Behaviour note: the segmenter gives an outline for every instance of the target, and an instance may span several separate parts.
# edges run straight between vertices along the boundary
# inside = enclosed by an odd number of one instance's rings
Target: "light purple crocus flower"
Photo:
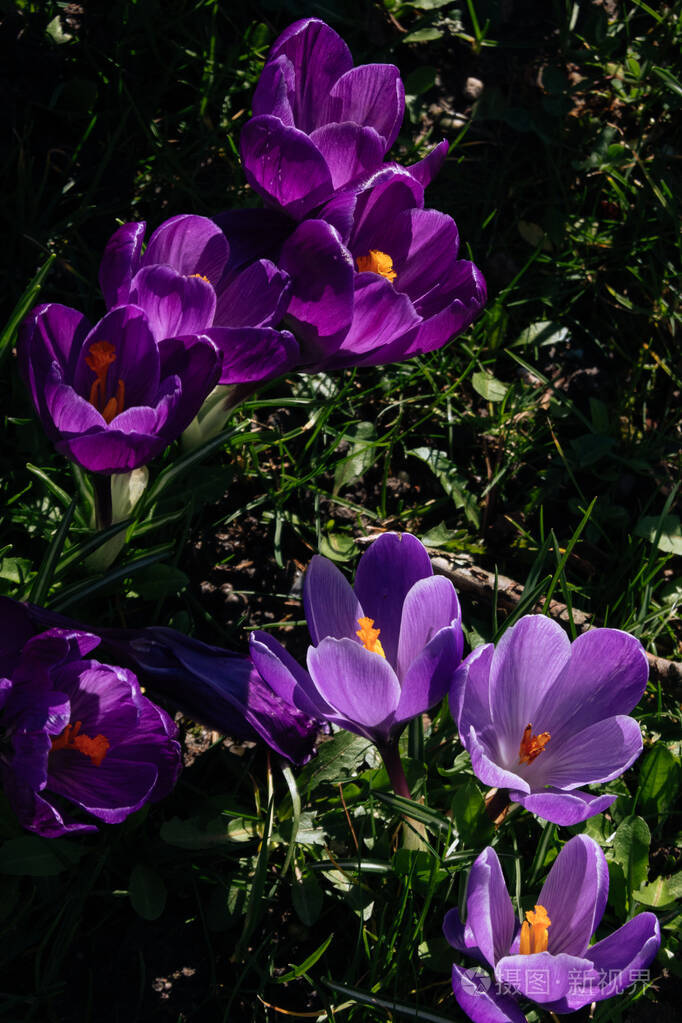
[[[380,750],[396,792],[409,796],[399,759],[397,741],[407,722],[436,704],[448,690],[461,657],[463,641],[459,601],[451,583],[443,577],[434,577],[427,551],[419,540],[409,534],[386,533],[379,537],[360,558],[353,588],[334,564],[322,556],[314,556],[306,574],[304,586],[304,608],[313,645],[308,650],[306,672],[275,639],[262,631],[251,635],[250,653],[259,672],[276,693],[311,717],[328,721],[370,739]]]
[[[467,969],[453,964],[452,985],[458,1004],[474,1023],[526,1023],[518,999],[525,998],[551,1013],[570,1013],[589,1003],[617,995],[641,977],[641,972],[653,961],[660,944],[660,928],[655,914],[642,912],[602,940],[589,945],[605,911],[610,879],[604,854],[595,841],[581,834],[567,841],[552,866],[535,905],[519,929],[497,855],[490,846],[477,857],[469,875],[466,903],[466,923],[462,922],[456,909],[447,913],[443,926],[445,937],[453,947],[493,971],[493,980],[483,968]]]
[[[241,131],[241,156],[248,182],[272,206],[298,221],[342,189],[348,189],[378,170],[398,134],[404,114],[404,90],[398,69],[394,65],[376,64],[355,67],[347,44],[326,24],[317,18],[307,18],[290,25],[274,43],[254,93],[251,118]],[[442,143],[411,171],[426,186],[443,163],[449,145]]]
[[[100,629],[106,648],[133,665],[142,683],[169,700],[184,714],[206,726],[237,739],[259,739],[295,764],[305,764],[315,753],[315,741],[322,726],[274,692],[261,677],[248,656],[207,644],[166,627],[150,627],[136,630]]]
[[[96,825],[74,818],[68,808],[71,804],[108,823],[118,823],[145,804],[162,798],[172,790],[181,766],[181,748],[175,739],[176,727],[167,714],[143,695],[135,675],[126,669],[101,663],[86,657],[100,642],[98,637],[82,631],[55,628],[26,639],[26,622],[22,607],[10,605],[9,613],[2,614],[0,646],[5,677],[0,683],[0,728],[4,738],[0,764],[5,792],[23,827],[47,837],[97,830]]]
[[[127,472],[146,464],[183,432],[217,382],[221,371],[221,355],[210,339],[193,334],[156,341],[145,310],[134,304],[116,306],[93,327],[78,310],[54,303],[34,308],[21,325],[17,349],[20,369],[26,381],[40,419],[58,451],[92,472],[107,474]]]
[[[644,649],[635,637],[615,629],[592,629],[571,642],[561,626],[543,615],[528,615],[506,631],[497,645],[487,644],[476,648],[459,667],[451,692],[451,709],[464,745],[470,754],[474,773],[484,784],[509,790],[509,798],[540,817],[562,825],[573,825],[609,807],[616,796],[585,792],[581,786],[606,782],[621,775],[638,757],[643,747],[639,725],[629,714],[644,693],[649,669]]]
[[[300,223],[281,248],[278,263],[291,277],[292,289],[286,320],[301,344],[301,367],[313,371],[396,362],[438,349],[467,328],[481,311],[486,301],[486,284],[480,271],[471,261],[458,259],[459,234],[452,218],[435,210],[425,209],[423,187],[406,170],[395,167],[381,170],[358,191],[338,195],[321,210],[316,218]]]
[[[255,257],[247,262],[231,252],[229,238],[211,219],[184,213],[166,220],[153,232],[143,252],[146,223],[133,221],[118,228],[106,245],[98,275],[108,309],[124,303],[134,303],[145,311],[154,338],[160,343],[164,338],[194,335],[210,340],[222,354],[220,384],[228,386],[262,383],[284,373],[298,358],[298,346],[289,331],[273,329],[280,323],[286,309],[290,287],[288,276],[268,259]],[[259,221],[259,211],[243,210],[238,221],[245,234],[251,233],[250,213]]]

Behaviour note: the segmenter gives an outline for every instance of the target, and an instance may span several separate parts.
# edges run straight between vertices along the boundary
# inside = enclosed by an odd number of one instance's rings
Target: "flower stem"
[[[379,747],[379,751],[387,771],[392,786],[395,793],[400,796],[411,799],[411,795],[400,757],[397,741],[392,741],[383,746]]]

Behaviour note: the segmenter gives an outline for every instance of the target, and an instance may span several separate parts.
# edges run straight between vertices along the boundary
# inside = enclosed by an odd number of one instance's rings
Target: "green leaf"
[[[427,65],[423,65],[414,69],[407,77],[405,81],[405,92],[408,97],[417,97],[428,91],[435,83],[437,72],[436,68]]]
[[[646,823],[641,817],[631,816],[622,821],[617,829],[613,843],[613,851],[615,860],[622,868],[628,893],[636,892],[647,879],[648,875],[648,861],[651,838],[650,831]]]
[[[29,310],[34,304],[43,282],[56,257],[55,254],[50,254],[38,271],[17,303],[10,317],[4,330],[0,336],[0,362],[13,340],[16,328]]]
[[[452,803],[453,820],[458,834],[467,847],[476,847],[486,845],[494,833],[493,823],[486,814],[484,798],[473,779],[469,779],[456,790]]]
[[[419,29],[404,36],[402,42],[406,44],[413,43],[419,43],[431,41],[442,38],[443,34],[442,30],[432,27],[425,27],[427,28]]]
[[[682,899],[682,870],[669,878],[659,878],[636,891],[633,895],[637,902],[655,908],[663,908]]]
[[[170,845],[189,850],[215,849],[217,847],[231,845],[234,840],[228,833],[228,826],[222,817],[211,818],[207,821],[202,821],[198,816],[183,820],[177,817],[173,817],[161,825],[160,836],[164,842]]]
[[[472,383],[475,391],[484,398],[492,402],[498,402],[503,400],[508,390],[508,386],[498,380],[491,374],[487,372],[477,372],[473,374]]]
[[[356,547],[353,537],[342,533],[328,533],[320,536],[319,553],[323,556],[333,561],[344,562],[350,559],[355,551]]]
[[[323,893],[317,877],[312,872],[307,872],[299,878],[294,879],[291,893],[293,906],[300,920],[305,926],[310,927],[316,923],[322,911],[323,899]]]
[[[0,873],[12,875],[25,875],[37,877],[54,876],[68,869],[84,855],[86,850],[70,842],[60,839],[48,839],[33,835],[26,835],[5,841],[0,849]]]
[[[532,345],[545,346],[566,343],[570,338],[570,333],[567,328],[554,321],[538,321],[531,324],[522,331],[514,343],[515,346],[526,347]]]
[[[169,596],[178,594],[184,591],[190,582],[187,575],[179,569],[173,566],[165,564],[155,564],[137,575],[134,586],[135,590],[143,599],[152,601],[165,599]]]
[[[350,774],[354,774],[372,745],[370,741],[346,731],[339,731],[332,739],[320,745],[318,755],[298,775],[298,787],[300,792],[311,791],[322,782],[345,780]]]
[[[149,867],[143,864],[137,863],[131,871],[128,893],[132,905],[137,914],[144,919],[150,921],[158,919],[163,913],[167,897],[167,889],[161,876]]]
[[[444,452],[426,447],[422,447],[408,450],[407,454],[416,457],[427,464],[440,481],[445,491],[452,499],[456,508],[462,508],[469,522],[478,527],[480,520],[479,510],[474,496],[469,493],[466,483],[455,466]]]
[[[648,540],[665,553],[682,554],[682,527],[678,515],[666,515],[662,516],[648,516],[641,518],[634,529],[634,534]]]
[[[340,489],[361,477],[374,464],[376,457],[375,447],[376,433],[375,425],[371,422],[365,421],[359,423],[352,432],[344,437],[349,445],[349,453],[337,466],[335,472],[333,492],[336,496]]]
[[[273,979],[278,983],[286,983],[299,977],[306,973],[321,957],[324,953],[334,937],[333,931],[315,951],[310,954],[302,963],[285,974]]]
[[[675,806],[680,786],[680,766],[676,759],[664,744],[659,742],[646,754],[641,763],[639,780],[640,786],[638,807],[645,816],[652,816],[659,822],[664,819],[670,809]]]

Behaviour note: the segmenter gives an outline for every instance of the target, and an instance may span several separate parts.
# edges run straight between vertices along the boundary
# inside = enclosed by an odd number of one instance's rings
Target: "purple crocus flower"
[[[260,739],[277,752],[298,765],[306,763],[316,751],[314,745],[321,725],[275,693],[262,679],[248,656],[206,644],[167,627],[150,627],[139,630],[105,629],[100,631],[107,648],[133,664],[142,682],[175,704],[184,714],[213,729],[236,738]]]
[[[579,636],[572,644],[559,624],[539,614],[524,617],[504,633],[498,645],[488,644],[476,648],[459,667],[451,692],[451,707],[463,743],[470,754],[474,773],[487,785],[509,790],[509,798],[541,817],[562,825],[572,825],[608,808],[616,795],[592,795],[581,786],[606,782],[621,775],[642,752],[640,725],[628,715],[645,691],[649,668],[643,647],[635,637],[615,629],[593,629]]]
[[[53,303],[35,307],[22,324],[17,348],[20,367],[41,421],[59,451],[90,471],[106,474],[126,472],[148,463],[185,430],[220,377],[221,357],[215,345],[208,339],[193,334],[156,341],[145,311],[135,304],[120,305],[110,311],[94,327],[75,309]]]
[[[467,919],[463,925],[456,908],[447,913],[443,926],[445,937],[454,948],[493,970],[494,982],[483,969],[466,969],[453,964],[452,985],[458,1004],[474,1023],[526,1023],[517,999],[525,998],[551,1013],[572,1013],[587,1004],[617,995],[639,978],[655,956],[661,942],[658,920],[653,913],[643,912],[597,943],[589,944],[605,910],[609,885],[608,867],[603,852],[593,839],[579,834],[568,841],[553,864],[533,910],[525,913],[525,921],[519,929],[496,852],[489,846],[475,860],[469,876],[466,901]]]
[[[360,558],[353,588],[331,561],[315,555],[305,576],[304,607],[313,645],[308,649],[306,672],[273,637],[261,631],[251,634],[251,655],[259,672],[276,693],[311,717],[326,720],[372,740],[382,754],[396,791],[409,796],[398,755],[397,740],[407,722],[436,704],[447,691],[461,657],[463,642],[459,601],[451,583],[443,577],[434,577],[428,553],[419,540],[409,534],[386,533],[379,537]]]
[[[455,222],[447,215],[424,207],[423,187],[406,170],[395,167],[381,170],[358,191],[337,196],[320,211],[317,219],[304,220],[283,244],[278,262],[291,277],[292,291],[286,319],[301,344],[301,363],[305,369],[316,370],[391,363],[438,349],[470,325],[486,302],[486,285],[480,270],[470,261],[458,259],[459,237]]]
[[[404,112],[404,90],[397,67],[381,63],[355,67],[347,45],[325,22],[309,17],[290,25],[274,43],[254,93],[251,118],[241,131],[241,154],[247,180],[267,203],[299,220],[339,191],[372,174],[383,162],[400,129]],[[441,152],[431,158],[430,172],[436,171]]]
[[[5,791],[23,827],[50,838],[70,833],[97,830],[95,825],[72,818],[67,807],[72,803],[107,823],[117,823],[145,804],[162,798],[172,790],[182,763],[175,726],[166,713],[143,696],[135,675],[127,670],[86,658],[99,643],[98,637],[83,631],[55,628],[26,639],[27,622],[22,608],[10,608],[9,614],[3,616],[0,631],[5,677],[0,685],[0,726],[4,739],[0,765]]]
[[[286,309],[290,287],[287,274],[267,259],[254,258],[246,262],[233,258],[228,237],[211,219],[183,213],[163,222],[152,234],[143,252],[146,224],[142,222],[125,223],[113,234],[106,246],[100,266],[100,283],[108,309],[126,303],[134,303],[145,311],[154,338],[159,342],[166,338],[194,334],[211,341],[223,355],[220,383],[224,385],[259,384],[282,374],[297,360],[298,347],[290,332],[273,329],[281,321]],[[246,235],[251,232],[250,215],[258,212],[245,210],[239,220]]]

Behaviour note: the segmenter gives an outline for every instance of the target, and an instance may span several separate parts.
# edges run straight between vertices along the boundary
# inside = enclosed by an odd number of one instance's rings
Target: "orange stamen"
[[[100,766],[110,747],[110,743],[104,735],[100,734],[93,738],[80,733],[82,722],[78,721],[73,724],[68,724],[60,735],[52,739],[51,746],[51,752],[63,749],[74,749],[91,759],[93,766]]]
[[[519,764],[530,764],[542,753],[551,736],[549,732],[544,732],[537,735],[532,735],[532,725],[530,722],[524,730],[523,736],[519,748]]]
[[[547,951],[548,945],[548,929],[551,923],[545,907],[536,904],[533,911],[525,912],[526,920],[522,925],[520,939],[519,953],[525,955]]]
[[[376,653],[385,658],[385,654],[382,645],[378,638],[381,630],[373,628],[374,620],[367,617],[361,617],[357,621],[360,628],[356,633],[362,644],[368,651]]]
[[[210,284],[210,281],[208,277],[202,274],[196,273],[188,275],[193,278],[198,278],[204,280],[205,282]]]
[[[95,379],[90,388],[89,401],[100,413],[108,424],[114,417],[123,411],[124,405],[125,384],[123,380],[118,380],[116,395],[105,402],[108,370],[110,365],[116,360],[116,347],[107,341],[99,341],[90,345],[86,359],[86,364],[95,374]]]
[[[392,281],[397,277],[397,273],[393,269],[393,260],[389,255],[379,250],[371,250],[367,255],[357,257],[356,264],[359,272],[372,272]]]

